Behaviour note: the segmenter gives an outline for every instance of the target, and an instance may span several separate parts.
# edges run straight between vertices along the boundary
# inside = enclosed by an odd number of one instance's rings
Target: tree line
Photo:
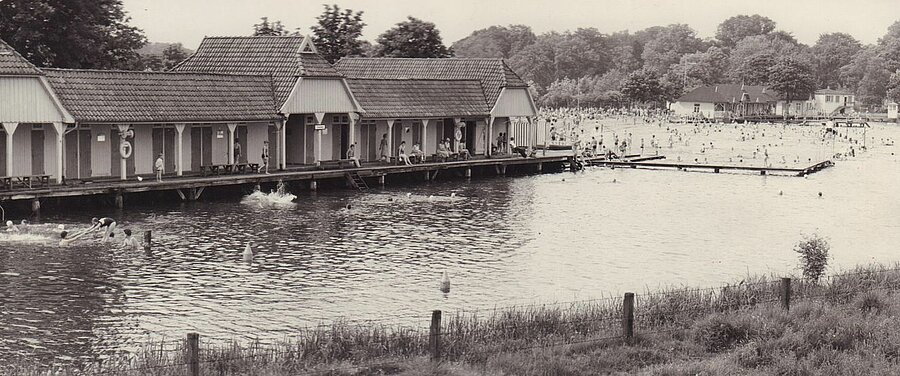
[[[855,93],[859,103],[870,108],[880,106],[885,98],[900,102],[900,21],[890,26],[885,35],[872,45],[864,45],[848,34],[836,32],[822,34],[812,47],[798,42],[791,33],[778,29],[774,20],[758,15],[739,15],[728,18],[719,25],[714,38],[702,39],[685,23],[651,27],[633,32],[626,31],[604,34],[593,28],[579,28],[573,31],[553,31],[537,35],[526,25],[493,26],[476,31],[449,46],[445,45],[435,24],[411,16],[379,35],[374,44],[361,39],[364,23],[363,12],[323,4],[324,9],[310,30],[319,52],[331,63],[345,56],[412,57],[426,58],[465,57],[502,58],[529,83],[541,106],[601,106],[643,103],[662,105],[699,86],[726,83],[770,86],[785,99],[802,100],[817,88],[845,88]],[[185,58],[190,53],[179,44],[168,45],[161,53],[139,53],[148,42],[142,31],[130,25],[120,0],[0,0],[0,36],[36,65],[70,68],[145,70],[167,70]],[[280,22],[262,18],[260,23],[252,25],[252,35],[288,35],[301,33],[300,29],[290,30]]]

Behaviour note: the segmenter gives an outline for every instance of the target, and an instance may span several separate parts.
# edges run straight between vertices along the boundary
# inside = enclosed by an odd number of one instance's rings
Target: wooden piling
[[[634,300],[635,296],[634,293],[628,292],[624,294],[623,309],[623,336],[627,339],[633,338],[634,333]]]
[[[116,208],[120,209],[124,208],[124,197],[121,191],[119,191],[115,193],[115,204]]]
[[[151,230],[145,230],[143,235],[144,241],[144,250],[149,253],[151,251],[152,235]]]
[[[385,185],[385,175],[380,175],[378,178],[378,182],[380,186],[384,187]]]
[[[465,178],[470,179],[471,179],[472,175],[472,171],[471,168],[466,168],[464,172],[464,174]]]
[[[429,343],[429,351],[431,355],[431,360],[439,362],[441,359],[441,342],[440,338],[441,334],[441,322],[442,310],[434,310],[432,313],[432,317],[430,326]]]
[[[312,191],[316,191],[317,189],[317,181],[315,180],[311,180],[309,184],[309,189]]]
[[[200,376],[199,365],[199,333],[187,333],[187,342],[186,351],[187,349],[186,359],[190,369],[190,376]]]
[[[31,203],[31,207],[32,215],[36,217],[40,215],[41,205],[40,200],[36,198],[34,199],[33,199]]]
[[[791,278],[781,278],[781,300],[783,309],[788,310],[790,309],[791,291]]]

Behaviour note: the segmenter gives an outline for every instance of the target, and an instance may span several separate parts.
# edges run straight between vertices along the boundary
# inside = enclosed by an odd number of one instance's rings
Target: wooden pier
[[[143,182],[134,177],[126,181],[111,178],[101,179],[75,184],[51,185],[31,188],[21,187],[0,191],[0,201],[99,195],[114,195],[118,206],[121,195],[132,193],[156,191],[174,191],[183,201],[193,201],[199,198],[205,189],[213,187],[234,186],[249,186],[279,182],[308,182],[311,189],[316,189],[318,181],[346,181],[351,186],[355,176],[364,180],[374,180],[383,185],[385,176],[420,173],[423,180],[433,180],[440,174],[452,173],[465,177],[472,177],[472,170],[477,170],[484,175],[505,175],[508,167],[515,167],[518,172],[531,172],[560,171],[566,166],[570,166],[572,155],[555,154],[528,158],[516,157],[483,158],[458,161],[404,165],[391,165],[380,163],[369,163],[357,168],[340,168],[336,165],[327,164],[319,168],[307,166],[281,171],[272,171],[268,174],[262,173],[226,174],[208,176],[194,175],[178,177],[165,175],[162,182],[156,182],[154,176],[142,176]]]
[[[587,162],[591,165],[598,166],[637,168],[671,168],[679,170],[692,171],[690,170],[710,171],[715,173],[719,173],[723,171],[734,171],[755,172],[761,175],[766,175],[770,173],[774,173],[798,176],[805,176],[835,165],[831,160],[822,161],[806,167],[800,168],[773,167],[728,165],[704,164],[680,163],[657,162],[652,159],[633,159],[631,160],[591,160]],[[664,159],[664,157],[657,157],[656,159]]]

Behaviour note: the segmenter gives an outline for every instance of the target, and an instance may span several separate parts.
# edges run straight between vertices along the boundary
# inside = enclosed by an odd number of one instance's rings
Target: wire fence
[[[276,367],[293,367],[290,372],[299,375],[319,375],[395,366],[398,362],[416,357],[429,356],[435,360],[484,359],[495,354],[624,341],[636,336],[688,333],[702,315],[731,312],[765,306],[789,308],[792,303],[803,302],[827,304],[848,302],[861,294],[900,291],[900,268],[856,271],[829,276],[818,282],[799,279],[764,280],[712,288],[682,289],[634,295],[630,298],[602,298],[545,304],[523,305],[459,311],[444,317],[442,311],[434,311],[428,327],[402,326],[373,330],[364,320],[344,321],[330,325],[317,326],[294,336],[277,336],[284,341],[274,346],[263,345],[259,338],[249,346],[233,340],[204,337],[205,348],[186,339],[158,341],[147,347],[141,358],[107,362],[90,371],[96,374],[191,374],[199,368],[210,374],[239,374],[250,367],[271,364]],[[211,345],[217,342],[231,345]]]

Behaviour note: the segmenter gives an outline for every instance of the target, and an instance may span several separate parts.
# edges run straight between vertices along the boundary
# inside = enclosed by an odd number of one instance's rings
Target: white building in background
[[[890,102],[886,104],[887,112],[887,119],[896,122],[898,119],[898,112],[900,112],[900,105],[897,104],[899,103],[894,102]]]
[[[851,92],[847,90],[837,90],[828,88],[815,91],[811,98],[805,101],[792,101],[788,110],[788,115],[795,116],[836,116],[849,115],[855,113],[855,95]],[[779,115],[783,115],[787,102],[783,100],[779,100],[775,111]]]

